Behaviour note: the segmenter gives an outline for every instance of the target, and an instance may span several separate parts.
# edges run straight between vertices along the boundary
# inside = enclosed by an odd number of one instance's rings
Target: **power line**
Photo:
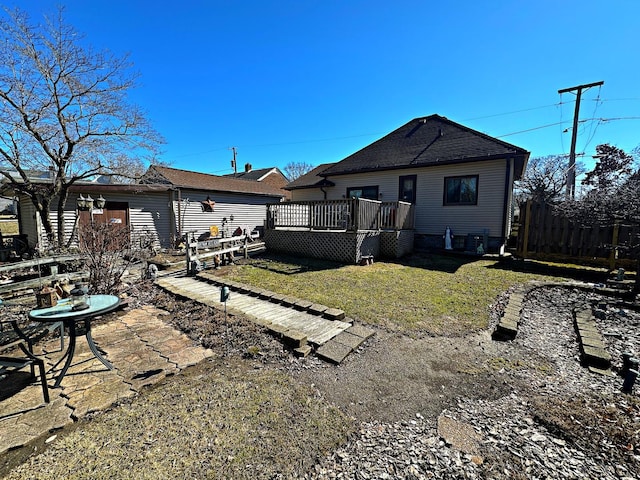
[[[558,102],[560,103],[546,105],[537,107],[534,107],[518,110],[494,114],[484,116],[469,118],[460,121],[469,121],[481,119],[490,118],[518,113],[521,113],[536,110],[552,107],[555,107],[562,104],[562,102]]]
[[[589,124],[590,128],[589,135],[588,133],[588,138],[582,149],[584,152],[595,136],[597,129],[598,125],[600,125],[600,120],[596,121],[593,121]],[[596,100],[595,106],[591,117],[595,117],[597,111],[602,102],[599,102],[601,90],[602,90],[601,84],[598,88],[598,93],[595,100]]]
[[[506,134],[497,136],[494,138],[503,138],[509,136],[532,131],[546,128],[559,125],[567,122],[557,122],[549,124],[548,124],[519,131]]]
[[[605,118],[599,117],[580,119],[577,123],[582,124],[591,121],[596,121],[599,123],[605,123],[613,121],[626,120],[640,120],[640,116],[637,117],[634,116],[630,117],[621,117]],[[547,124],[523,130],[497,136],[494,136],[494,138],[501,138],[518,134],[537,130],[568,123],[567,121],[560,121],[555,123]],[[564,133],[568,132],[571,128],[568,128],[562,132]]]

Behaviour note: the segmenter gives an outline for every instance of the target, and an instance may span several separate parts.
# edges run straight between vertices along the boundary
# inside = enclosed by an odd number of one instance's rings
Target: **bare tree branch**
[[[314,166],[305,162],[289,162],[284,168],[284,173],[288,180],[292,181],[307,173],[312,170],[313,170]]]
[[[31,198],[51,242],[64,245],[64,206],[70,185],[100,174],[121,178],[133,178],[144,171],[144,163],[155,159],[164,140],[152,127],[140,108],[129,102],[127,95],[136,86],[137,74],[131,71],[132,66],[127,56],[117,57],[107,51],[96,52],[79,44],[83,37],[64,21],[64,9],[60,6],[55,17],[45,19],[45,24],[35,24],[20,10],[5,10],[0,23],[0,173],[15,190],[26,194]],[[54,181],[43,184],[30,180],[30,171],[54,171]],[[49,217],[51,203],[57,199],[57,236]]]

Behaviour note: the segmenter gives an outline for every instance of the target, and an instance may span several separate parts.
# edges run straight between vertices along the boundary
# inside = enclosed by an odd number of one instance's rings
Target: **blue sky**
[[[577,150],[590,165],[596,144],[611,143],[629,152],[640,144],[640,2],[636,0],[492,1],[453,0],[449,1],[313,1],[69,0],[65,4],[67,22],[86,35],[85,41],[97,49],[108,49],[119,55],[128,52],[140,77],[140,86],[131,93],[131,101],[141,105],[167,142],[161,159],[175,167],[215,174],[231,173],[232,146],[237,148],[239,170],[248,162],[255,168],[284,167],[289,161],[316,164],[340,160],[414,118],[435,113],[531,151],[533,156],[569,153],[575,94],[557,94],[559,89],[600,81],[605,85],[583,92]],[[22,8],[39,21],[44,13],[52,14],[58,2],[43,0],[9,1],[3,4]]]

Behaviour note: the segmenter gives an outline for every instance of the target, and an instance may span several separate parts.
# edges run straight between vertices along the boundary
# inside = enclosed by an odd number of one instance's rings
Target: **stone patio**
[[[163,322],[164,311],[149,306],[113,315],[113,320],[92,327],[92,335],[98,347],[106,352],[106,358],[114,365],[114,370],[109,371],[90,353],[85,337],[78,337],[73,364],[63,379],[59,388],[53,389],[53,373],[48,373],[51,401],[48,405],[43,402],[41,387],[37,381],[30,383],[24,382],[26,375],[16,374],[0,382],[0,455],[11,449],[18,448],[39,437],[58,430],[92,412],[107,409],[119,401],[136,395],[143,387],[156,383],[167,376],[179,373],[183,369],[213,355],[212,351],[198,346],[184,334]],[[53,338],[49,342],[38,345],[36,353],[44,356],[48,370],[62,357],[59,339]]]

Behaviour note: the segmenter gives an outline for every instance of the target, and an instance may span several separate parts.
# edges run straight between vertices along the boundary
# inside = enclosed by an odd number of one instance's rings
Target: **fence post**
[[[618,220],[616,220],[613,227],[612,237],[611,244],[611,251],[609,257],[609,269],[614,271],[616,260],[616,247],[618,243],[619,239],[619,232],[620,224]],[[640,272],[637,273],[640,274]]]
[[[523,258],[526,258],[528,247],[529,234],[531,217],[531,199],[526,202],[525,214],[524,237],[523,239],[522,250],[519,255]]]

